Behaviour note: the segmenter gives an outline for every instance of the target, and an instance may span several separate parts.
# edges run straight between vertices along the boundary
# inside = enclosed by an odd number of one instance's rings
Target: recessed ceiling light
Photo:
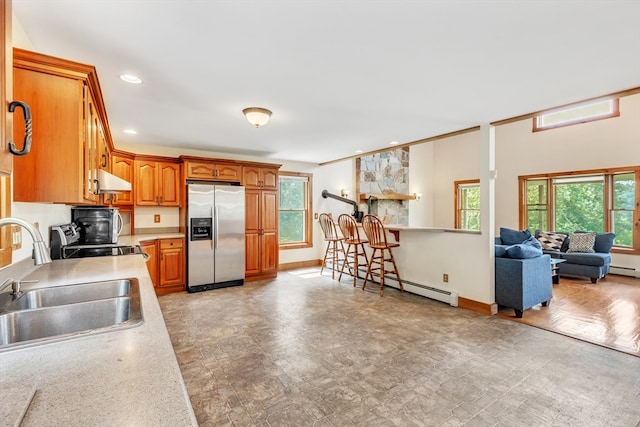
[[[128,83],[135,84],[141,84],[142,82],[142,78],[141,80],[138,76],[131,74],[122,74],[120,77],[122,80]]]
[[[397,141],[392,141],[388,144],[393,145],[397,145],[400,143]]]
[[[363,152],[363,150],[355,150],[355,154],[356,152],[358,154]]]
[[[123,132],[127,134],[136,135],[137,133],[137,131],[133,129],[125,129]]]

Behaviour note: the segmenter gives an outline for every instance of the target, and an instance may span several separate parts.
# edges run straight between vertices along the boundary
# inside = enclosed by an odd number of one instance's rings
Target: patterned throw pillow
[[[543,250],[554,251],[560,251],[564,241],[568,235],[565,234],[540,231],[539,230],[537,238],[541,245]]]
[[[595,253],[594,248],[596,233],[569,233],[569,247],[567,251],[569,253]]]

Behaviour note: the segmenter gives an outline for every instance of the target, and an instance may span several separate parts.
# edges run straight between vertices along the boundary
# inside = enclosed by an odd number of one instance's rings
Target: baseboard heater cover
[[[614,266],[610,266],[610,271],[608,271],[612,274],[615,274],[634,277],[640,277],[640,272],[634,268],[626,267]]]

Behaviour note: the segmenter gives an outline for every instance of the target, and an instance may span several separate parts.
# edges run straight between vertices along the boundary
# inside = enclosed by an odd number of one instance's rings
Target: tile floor
[[[330,279],[330,271],[321,277],[317,268],[280,273],[277,279],[194,294],[180,293],[158,297],[198,421],[203,426],[620,426],[638,426],[640,422],[640,358],[500,318],[483,315],[389,288],[382,299],[374,286],[364,292],[354,287],[348,275],[341,283]]]

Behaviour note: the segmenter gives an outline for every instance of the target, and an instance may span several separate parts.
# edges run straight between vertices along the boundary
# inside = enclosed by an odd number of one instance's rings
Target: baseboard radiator
[[[614,266],[610,266],[610,273],[613,274],[628,276],[633,277],[640,278],[640,271],[639,271],[634,268],[626,267]]]
[[[458,306],[458,292],[444,290],[405,280],[403,278],[402,282],[405,291],[431,299],[449,304],[454,307]],[[385,275],[385,285],[398,289],[399,289],[399,286],[395,276],[391,276]],[[359,277],[363,278],[367,271],[359,268]],[[376,280],[376,284],[380,284],[375,275]],[[345,274],[349,273],[345,267]]]

